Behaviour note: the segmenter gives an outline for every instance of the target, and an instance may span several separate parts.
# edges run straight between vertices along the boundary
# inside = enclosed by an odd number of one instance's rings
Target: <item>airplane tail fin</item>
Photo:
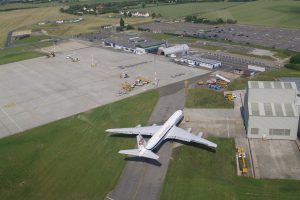
[[[159,159],[159,156],[152,152],[152,151],[145,148],[146,144],[146,142],[142,136],[141,135],[137,135],[137,139],[138,149],[120,150],[118,153],[122,154],[135,156],[144,157],[157,160]]]
[[[138,149],[140,150],[145,147],[147,143],[146,142],[142,136],[141,135],[137,135],[137,141]]]

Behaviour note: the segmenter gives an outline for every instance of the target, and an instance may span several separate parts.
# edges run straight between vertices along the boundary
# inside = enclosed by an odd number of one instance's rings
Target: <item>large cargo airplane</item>
[[[140,126],[129,128],[107,129],[106,132],[124,134],[137,134],[137,139],[138,149],[120,150],[119,153],[122,154],[130,155],[149,158],[158,160],[159,156],[152,152],[161,142],[167,139],[172,139],[179,140],[187,142],[193,142],[203,144],[207,146],[215,149],[218,145],[203,138],[202,137],[202,132],[196,135],[190,133],[191,130],[186,131],[176,126],[183,120],[183,113],[181,110],[177,110],[162,126],[155,125],[142,127]],[[147,143],[141,135],[152,136]]]

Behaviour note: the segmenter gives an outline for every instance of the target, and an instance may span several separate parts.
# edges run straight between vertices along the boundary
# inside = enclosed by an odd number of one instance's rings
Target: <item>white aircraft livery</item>
[[[107,129],[106,132],[124,134],[137,134],[137,139],[138,149],[120,150],[119,153],[122,154],[130,155],[149,158],[158,160],[159,156],[152,152],[161,142],[167,139],[172,139],[179,140],[187,142],[193,142],[203,144],[207,146],[215,149],[218,145],[203,138],[202,137],[202,132],[196,135],[190,133],[191,129],[189,129],[186,131],[176,126],[183,120],[183,113],[181,110],[177,110],[163,125],[159,126],[155,125],[143,127],[139,126],[131,128]],[[152,136],[147,143],[141,135]]]

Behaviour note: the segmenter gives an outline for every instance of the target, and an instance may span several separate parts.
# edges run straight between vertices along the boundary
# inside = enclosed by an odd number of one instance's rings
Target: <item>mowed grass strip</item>
[[[186,101],[185,106],[188,108],[233,108],[233,103],[226,100],[223,94],[223,92],[217,91],[211,89],[203,88],[196,88],[192,89],[189,89],[187,92]]]
[[[281,199],[294,200],[299,199],[300,193],[300,181],[290,180],[277,180],[257,179],[237,176],[235,166],[235,147],[233,139],[217,138],[207,138],[219,145],[215,153],[196,146],[185,145],[173,150],[173,154],[166,177],[161,195],[161,200],[197,200],[202,199],[225,200],[239,199],[248,200],[252,199],[271,200]]]
[[[158,91],[151,91],[114,103],[97,108],[87,112],[70,117],[9,137],[0,140],[0,199],[16,199],[46,200],[61,199],[65,200],[88,199],[104,199],[105,195],[113,189],[119,177],[126,162],[123,156],[117,153],[120,149],[133,148],[136,142],[135,137],[111,137],[104,131],[108,128],[126,127],[135,126],[138,124],[146,124],[158,99]]]
[[[48,41],[44,42],[34,42],[36,43],[25,42],[16,47],[7,48],[3,49],[0,50],[0,65],[10,63],[28,59],[39,57],[47,54],[45,53],[40,51],[40,48],[45,47],[52,45],[52,42]]]

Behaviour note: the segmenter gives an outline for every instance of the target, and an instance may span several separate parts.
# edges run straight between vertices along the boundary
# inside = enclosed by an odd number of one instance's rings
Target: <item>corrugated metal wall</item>
[[[299,118],[297,117],[271,117],[253,116],[249,116],[249,118],[247,130],[247,134],[249,138],[256,138],[277,139],[284,139],[295,140],[297,136]],[[290,136],[283,136],[269,135],[269,129],[290,129]],[[251,128],[258,128],[259,130],[259,134],[255,135],[251,135]]]

